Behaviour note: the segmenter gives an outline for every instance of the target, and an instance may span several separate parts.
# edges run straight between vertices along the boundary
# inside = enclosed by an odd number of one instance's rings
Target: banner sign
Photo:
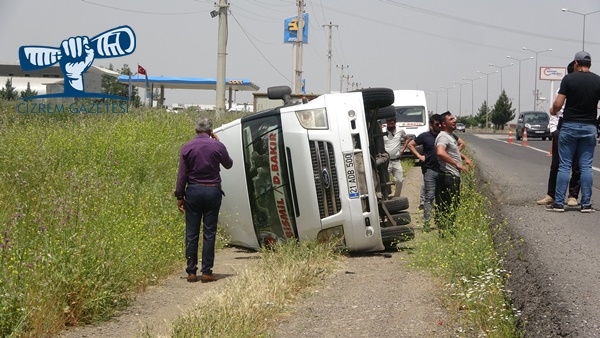
[[[564,67],[540,67],[540,71],[539,78],[540,80],[561,81],[562,79],[566,74],[566,68]]]
[[[293,43],[297,42],[298,34],[299,24],[298,21],[298,17],[294,16],[286,19],[284,19],[284,43]],[[304,13],[303,18],[304,24],[302,28],[302,40],[303,44],[308,44],[308,13]]]

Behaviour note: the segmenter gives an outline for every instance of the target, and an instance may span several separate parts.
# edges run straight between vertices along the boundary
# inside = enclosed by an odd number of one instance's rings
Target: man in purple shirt
[[[181,150],[175,194],[178,200],[177,205],[179,211],[185,213],[186,225],[186,249],[188,282],[197,282],[198,245],[201,221],[204,217],[203,228],[202,262],[200,281],[205,282],[217,281],[212,272],[214,263],[215,243],[219,210],[224,193],[221,189],[220,165],[227,169],[232,168],[233,162],[226,148],[212,131],[212,121],[207,118],[200,118],[197,122],[196,128],[197,136],[192,140],[184,145]]]

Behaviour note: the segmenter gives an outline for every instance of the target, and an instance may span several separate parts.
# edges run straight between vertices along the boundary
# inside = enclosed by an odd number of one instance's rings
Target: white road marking
[[[484,139],[490,139],[508,144],[512,144],[508,142],[508,135],[502,134],[474,134],[474,136]],[[524,147],[543,153],[547,155],[551,155],[549,151],[545,151],[528,145]],[[521,146],[521,141],[519,141],[513,140],[513,141],[512,145]],[[599,168],[592,166],[592,170],[597,171],[595,172],[600,172],[600,168]]]

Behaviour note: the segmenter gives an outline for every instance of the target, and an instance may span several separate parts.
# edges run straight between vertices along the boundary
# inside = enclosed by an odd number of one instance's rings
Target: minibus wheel
[[[395,99],[394,94],[392,89],[386,88],[366,88],[357,91],[362,92],[362,93],[365,110],[372,110],[392,105]]]
[[[409,208],[409,202],[407,197],[394,197],[394,198],[387,200],[382,201],[385,206],[388,210],[390,214],[395,214],[401,211],[405,210]]]

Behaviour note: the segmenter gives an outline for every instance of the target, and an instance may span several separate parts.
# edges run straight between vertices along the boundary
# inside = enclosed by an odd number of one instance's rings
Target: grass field
[[[0,219],[1,242],[0,249],[0,336],[43,335],[61,330],[65,326],[97,321],[109,317],[115,309],[126,305],[131,294],[172,271],[174,262],[184,259],[183,217],[177,211],[173,195],[180,147],[195,135],[194,122],[199,114],[175,114],[151,110],[117,114],[18,114],[14,103],[0,102]]]

